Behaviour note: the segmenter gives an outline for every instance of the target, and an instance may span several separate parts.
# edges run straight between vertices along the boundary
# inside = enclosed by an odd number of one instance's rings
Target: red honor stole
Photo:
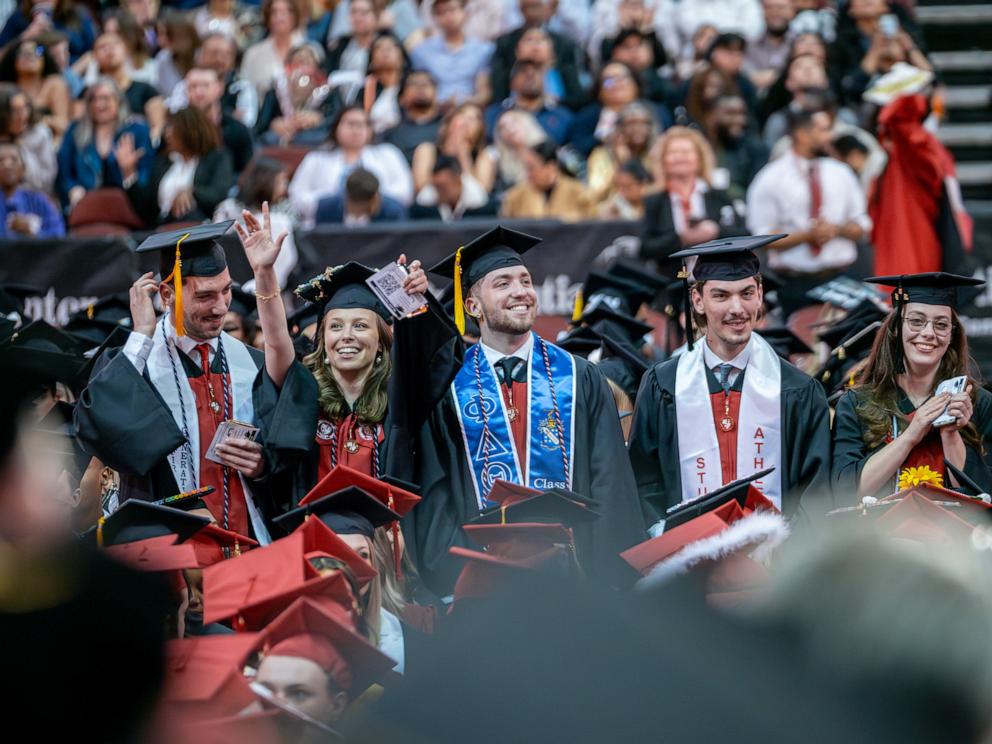
[[[932,428],[929,433],[913,448],[903,463],[897,475],[897,483],[899,473],[908,468],[925,466],[940,474],[946,478],[945,464],[942,441],[939,431]],[[907,415],[908,421],[912,421],[915,411]]]
[[[510,386],[501,383],[499,387],[505,405],[507,409],[511,432],[515,448],[518,456],[521,469],[526,468],[527,441],[529,436],[528,421],[529,414],[528,405],[528,383],[513,381]],[[516,410],[516,416],[512,412]]]
[[[213,486],[215,491],[202,500],[219,525],[242,535],[251,535],[244,491],[238,471],[228,468],[228,480],[229,502],[228,525],[224,526],[224,466],[205,457],[219,425],[224,419],[224,385],[230,392],[231,386],[230,374],[223,375],[211,372],[203,354],[204,349],[201,353],[201,369],[206,370],[200,376],[187,378],[195,399],[199,437],[200,486]]]
[[[720,454],[720,460],[723,486],[737,479],[737,444],[739,415],[741,400],[741,392],[731,390],[727,396],[721,391],[710,395],[713,417]],[[724,424],[728,419],[731,423],[729,428]]]
[[[384,431],[382,425],[375,425],[374,431],[367,425],[358,424],[353,412],[336,425],[328,419],[319,417],[315,441],[318,446],[318,481],[328,474],[335,465],[343,465],[375,478],[379,476],[375,472],[375,449],[384,439]]]

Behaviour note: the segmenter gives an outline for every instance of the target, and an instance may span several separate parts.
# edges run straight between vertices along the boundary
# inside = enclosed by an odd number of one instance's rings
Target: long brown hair
[[[387,403],[387,384],[391,371],[391,355],[392,333],[385,321],[376,313],[375,318],[380,347],[376,357],[382,360],[374,364],[372,371],[365,383],[362,393],[356,402],[353,411],[360,424],[380,424],[385,418]],[[324,339],[324,316],[316,329],[315,350],[304,358],[303,363],[312,373],[318,384],[318,401],[324,414],[330,421],[339,422],[348,415],[349,407],[327,363]]]
[[[894,415],[903,424],[908,420],[898,407],[900,394],[896,379],[903,355],[902,342],[903,334],[899,332],[903,317],[902,311],[894,311],[886,318],[877,334],[867,361],[856,375],[856,382],[853,388],[858,400],[857,412],[865,428],[865,444],[870,450],[879,447],[893,434],[891,424]],[[966,335],[956,312],[951,307],[952,331],[951,337],[934,379],[934,383],[956,376],[968,376],[968,383],[972,386],[971,401],[976,402],[980,382],[972,373],[977,373],[970,357]],[[961,430],[962,437],[966,443],[981,452],[983,447],[981,438],[973,421]]]

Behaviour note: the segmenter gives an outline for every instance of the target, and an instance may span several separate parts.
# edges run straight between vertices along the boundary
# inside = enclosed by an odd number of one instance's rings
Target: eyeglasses
[[[19,48],[16,55],[21,58],[39,58],[43,56],[44,52],[43,48],[39,46],[35,47],[28,46]]]
[[[944,318],[930,319],[923,316],[914,316],[905,317],[906,325],[913,331],[917,333],[922,332],[929,323],[935,335],[940,336],[946,336],[950,334],[953,328],[953,323],[949,320]]]

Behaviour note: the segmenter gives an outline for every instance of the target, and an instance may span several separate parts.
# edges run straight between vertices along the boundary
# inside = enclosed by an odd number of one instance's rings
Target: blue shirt
[[[549,137],[555,141],[559,146],[565,145],[570,141],[574,115],[570,110],[560,106],[546,106],[533,115]],[[496,124],[500,115],[505,111],[515,108],[514,100],[512,96],[499,104],[491,104],[486,110],[484,116],[487,135],[492,139],[495,133]]]
[[[437,98],[440,103],[453,98],[458,103],[471,97],[475,91],[475,81],[478,74],[488,70],[494,47],[492,43],[466,37],[461,47],[456,50],[449,49],[443,37],[439,34],[430,37],[415,47],[411,55],[413,69],[428,71],[437,83]]]
[[[47,196],[40,192],[27,189],[18,189],[11,197],[0,199],[0,238],[9,239],[21,239],[27,236],[12,230],[8,226],[8,217],[15,214],[28,214],[37,216],[41,220],[39,229],[32,237],[41,238],[63,237],[65,233],[65,226],[61,215],[52,202]]]

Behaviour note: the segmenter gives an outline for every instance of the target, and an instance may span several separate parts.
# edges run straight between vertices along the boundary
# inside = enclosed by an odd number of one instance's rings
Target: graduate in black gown
[[[781,237],[758,236],[714,241],[673,255],[684,259],[698,255],[692,274],[694,285],[685,289],[687,319],[694,312],[705,334],[680,355],[656,366],[644,376],[636,402],[629,452],[647,518],[660,529],[669,509],[758,471],[776,469],[754,485],[790,518],[801,511],[823,513],[829,509],[830,432],[827,402],[820,384],[778,356],[771,345],[754,332],[762,308],[763,294],[758,258],[752,251]],[[690,272],[684,271],[684,282],[689,285]]]
[[[221,331],[231,299],[231,280],[223,248],[215,241],[234,224],[229,222],[152,235],[137,250],[161,250],[161,282],[148,272],[137,280],[131,290],[133,328],[124,346],[103,352],[76,407],[75,422],[79,439],[87,451],[121,473],[121,498],[160,499],[207,485],[216,489],[203,500],[212,517],[224,528],[268,542],[267,522],[277,509],[261,479],[279,465],[280,459],[308,447],[306,408],[314,402],[301,395],[308,375],[301,365],[293,365],[277,385],[270,376],[266,356]],[[260,427],[256,442],[227,440],[217,451],[217,461],[205,457],[219,424],[230,419]],[[166,314],[156,320],[152,296],[158,292]],[[268,290],[256,283],[260,295]]]
[[[466,312],[478,321],[482,340],[470,349],[450,389],[421,431],[420,478],[422,502],[412,511],[413,551],[426,585],[442,596],[450,594],[461,565],[448,554],[449,547],[470,545],[461,527],[491,505],[487,496],[496,478],[544,490],[562,487],[598,501],[601,519],[576,529],[576,542],[581,561],[599,576],[627,575],[617,553],[643,539],[644,529],[613,398],[603,375],[592,365],[543,340],[531,331],[537,314],[537,295],[521,255],[539,240],[499,226],[474,240],[431,270],[455,281],[456,326]]]
[[[939,272],[925,274],[869,278],[869,282],[897,287],[892,295],[894,310],[879,329],[868,361],[857,377],[855,386],[844,394],[837,403],[834,420],[832,477],[837,504],[846,505],[858,502],[862,497],[886,495],[911,484],[916,479],[952,488],[960,487],[945,465],[953,464],[987,492],[992,492],[992,477],[986,457],[992,445],[992,395],[969,375],[974,365],[969,355],[966,334],[956,311],[959,289],[982,285],[983,281]],[[934,395],[941,380],[968,375],[965,391],[954,395]],[[941,426],[938,418],[946,411],[954,420]]]
[[[305,426],[310,435],[306,449],[288,472],[291,482],[282,488],[291,494],[290,506],[294,506],[336,466],[343,465],[375,478],[390,476],[409,482],[416,482],[413,438],[450,382],[462,348],[457,332],[438,302],[428,295],[426,309],[396,321],[365,282],[375,271],[355,261],[328,269],[301,285],[295,294],[315,309],[316,328],[312,350],[303,357],[305,380],[300,389],[311,401]],[[265,340],[266,355],[273,355],[275,381],[296,365],[296,352],[281,303],[259,302],[258,313]],[[247,212],[237,230],[256,277],[275,278],[273,267],[283,238],[273,239],[270,229]],[[404,287],[408,294],[427,293],[428,282],[418,260],[410,261]],[[405,255],[397,260],[405,265]]]

